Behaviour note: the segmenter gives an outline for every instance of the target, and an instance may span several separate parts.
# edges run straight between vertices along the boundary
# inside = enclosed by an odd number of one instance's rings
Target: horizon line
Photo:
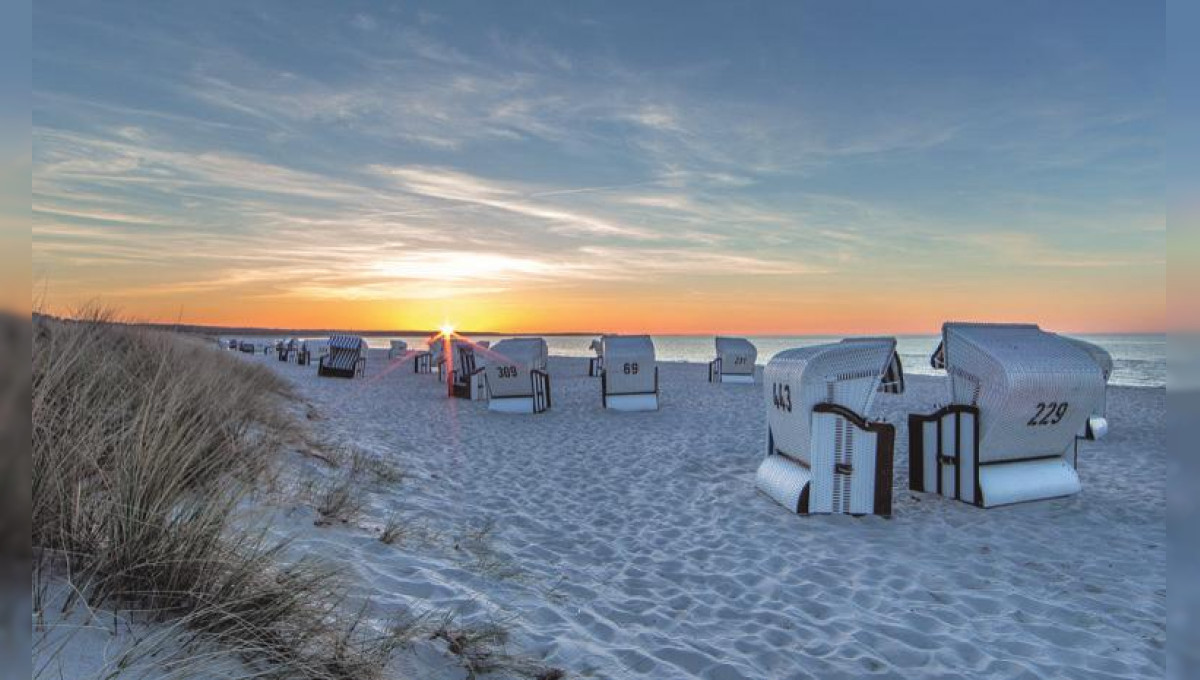
[[[721,331],[693,332],[662,332],[650,330],[618,333],[601,330],[535,330],[509,331],[474,329],[456,329],[456,333],[468,336],[598,336],[607,334],[646,335],[666,337],[725,336],[761,337],[802,337],[884,335],[898,337],[935,336],[941,334],[941,328],[923,332],[890,332],[885,330],[862,333],[839,331],[795,332],[783,331],[761,332]],[[430,335],[440,332],[439,328],[423,329],[371,329],[336,327],[303,328],[271,327],[155,321],[119,320],[111,319],[104,322],[127,325],[193,332],[208,332],[277,335],[329,334],[338,333],[371,336],[415,336]],[[1120,330],[1084,331],[1054,328],[1054,332],[1084,335],[1169,335],[1172,331],[1166,329],[1154,330]],[[69,321],[88,321],[81,318],[35,312],[31,312],[31,319],[39,316]]]

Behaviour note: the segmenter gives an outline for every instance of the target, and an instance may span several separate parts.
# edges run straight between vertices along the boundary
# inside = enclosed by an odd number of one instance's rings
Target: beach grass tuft
[[[217,645],[232,652],[254,677],[324,680],[378,677],[399,640],[386,628],[372,626],[365,606],[349,612],[334,573],[313,564],[284,560],[286,546],[270,540],[241,515],[249,496],[272,474],[291,422],[276,405],[289,395],[287,387],[269,371],[214,350],[196,338],[114,324],[110,314],[92,312],[82,321],[35,320],[32,352],[32,536],[35,597],[53,584],[70,592],[56,607],[118,612],[186,630],[189,649]]]

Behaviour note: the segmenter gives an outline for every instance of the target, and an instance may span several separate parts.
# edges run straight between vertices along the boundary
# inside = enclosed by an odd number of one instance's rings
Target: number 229
[[[1034,415],[1027,423],[1028,426],[1039,426],[1054,425],[1060,422],[1063,418],[1069,407],[1068,402],[1039,402]]]

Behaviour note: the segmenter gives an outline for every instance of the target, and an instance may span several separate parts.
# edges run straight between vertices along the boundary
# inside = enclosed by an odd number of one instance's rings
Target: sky
[[[1167,193],[1171,226],[1168,247],[1172,255],[1168,286],[1170,290],[1167,329],[1200,333],[1200,190],[1200,126],[1195,125],[1200,116],[1200,93],[1195,86],[1195,74],[1200,71],[1200,47],[1191,31],[1200,24],[1200,4],[1183,0],[1171,0],[1169,7],[1171,19],[1167,33],[1169,47],[1168,76],[1170,84],[1167,123],[1171,142],[1167,154],[1168,172]],[[1193,334],[1187,349],[1193,366],[1200,366],[1200,345]]]
[[[31,289],[30,232],[31,141],[28,132],[30,128],[30,111],[31,73],[29,57],[31,49],[31,0],[14,0],[3,7],[3,19],[0,23],[0,313],[26,312],[30,309]]]
[[[270,2],[142,3],[50,0],[33,9],[32,145],[6,162],[32,176],[32,276],[35,305],[60,314],[97,302],[140,320],[298,328],[429,329],[446,322],[474,330],[690,333],[918,333],[935,331],[944,320],[1032,321],[1062,332],[1159,331],[1174,324],[1166,306],[1165,7],[1155,2],[782,2],[364,3]]]

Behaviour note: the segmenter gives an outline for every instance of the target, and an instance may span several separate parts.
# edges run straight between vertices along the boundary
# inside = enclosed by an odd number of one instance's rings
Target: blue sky
[[[787,307],[801,322],[754,310],[735,312],[727,330],[852,330],[873,322],[888,330],[930,330],[945,315],[1040,319],[1067,329],[1162,328],[1165,312],[1164,7],[1143,2],[545,3],[184,3],[54,2],[35,8],[33,53],[33,266],[52,303],[68,307],[98,296],[139,316],[244,323],[265,319],[319,324],[316,314],[366,326],[415,324],[432,313],[500,327],[549,319],[589,329],[577,310],[634,307],[626,316],[670,330],[697,330],[712,322],[711,308]],[[596,312],[599,324],[620,323],[616,312]]]

